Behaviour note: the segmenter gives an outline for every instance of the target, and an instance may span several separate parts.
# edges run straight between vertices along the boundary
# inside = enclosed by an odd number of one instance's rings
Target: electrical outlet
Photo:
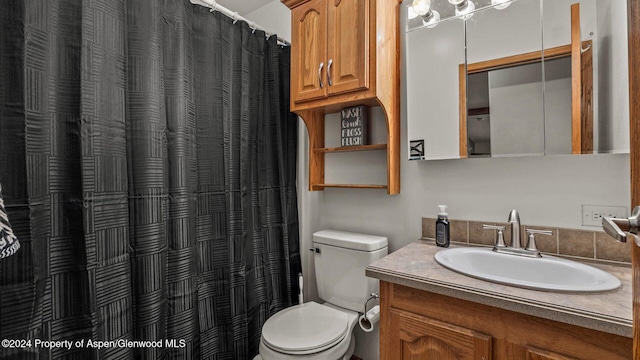
[[[590,226],[601,227],[603,217],[610,217],[623,218],[627,217],[628,211],[626,207],[620,206],[589,205],[582,205],[582,226]]]

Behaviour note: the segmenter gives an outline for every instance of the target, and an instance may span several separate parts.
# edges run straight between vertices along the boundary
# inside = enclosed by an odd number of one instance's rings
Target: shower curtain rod
[[[241,16],[237,13],[219,4],[214,0],[190,0],[191,3],[211,8],[212,11],[218,11],[228,17],[234,20],[234,25],[236,21],[243,21],[247,23],[251,29],[264,31],[268,37],[275,35],[267,30],[259,26],[255,23]],[[289,46],[291,45],[290,42],[278,36],[277,39],[279,43]]]

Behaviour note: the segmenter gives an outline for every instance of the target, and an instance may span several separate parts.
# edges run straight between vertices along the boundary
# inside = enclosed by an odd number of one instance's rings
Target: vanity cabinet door
[[[468,329],[400,310],[392,309],[390,313],[390,319],[391,329],[387,346],[386,359],[421,360],[433,359],[444,360],[490,360],[492,338],[487,335]]]

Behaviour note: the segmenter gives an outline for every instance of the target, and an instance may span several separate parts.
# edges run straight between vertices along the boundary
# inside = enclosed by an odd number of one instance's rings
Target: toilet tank
[[[329,303],[358,312],[363,312],[365,302],[372,292],[377,292],[379,288],[379,280],[365,277],[365,267],[388,254],[388,242],[386,237],[368,235],[331,230],[322,230],[313,234],[315,272],[318,294],[321,299]]]

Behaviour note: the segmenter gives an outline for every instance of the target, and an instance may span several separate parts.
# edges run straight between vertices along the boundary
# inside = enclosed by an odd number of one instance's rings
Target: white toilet
[[[365,277],[365,267],[388,254],[387,238],[332,230],[323,230],[313,234],[315,272],[319,297],[327,302],[321,304],[310,302],[290,307],[277,313],[267,320],[262,329],[262,336],[259,348],[260,355],[256,356],[253,360],[348,360],[353,353],[355,343],[352,331],[358,321],[359,313],[363,313],[365,302],[373,292],[378,292],[378,280]]]

